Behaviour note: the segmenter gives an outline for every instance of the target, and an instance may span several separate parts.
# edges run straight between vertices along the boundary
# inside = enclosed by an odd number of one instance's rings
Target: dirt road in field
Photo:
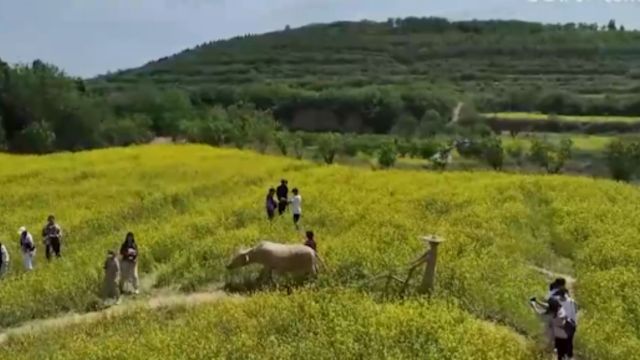
[[[463,108],[464,104],[463,102],[458,102],[458,103],[454,109],[452,114],[452,118],[451,119],[450,124],[454,124],[458,122],[462,108]]]
[[[121,303],[107,308],[103,310],[80,314],[76,313],[72,313],[53,318],[32,321],[13,328],[7,329],[0,333],[0,346],[6,342],[11,336],[15,336],[23,334],[34,333],[60,328],[79,323],[97,322],[107,317],[121,315],[135,308],[152,309],[156,309],[165,307],[186,306],[191,306],[219,301],[223,299],[229,299],[240,300],[244,297],[238,295],[234,295],[218,290],[185,294],[166,291],[161,290],[147,298],[135,299],[126,299]]]
[[[570,292],[573,293],[574,286],[576,282],[576,280],[573,276],[554,272],[547,269],[542,268],[534,266],[531,266],[532,269],[550,278],[551,279],[559,278],[563,278],[565,279],[567,283],[567,287]]]

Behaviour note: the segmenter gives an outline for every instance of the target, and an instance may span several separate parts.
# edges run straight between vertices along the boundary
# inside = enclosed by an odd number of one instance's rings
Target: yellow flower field
[[[9,277],[0,280],[0,328],[11,329],[27,321],[55,317],[70,311],[83,313],[100,307],[101,266],[107,249],[117,250],[127,231],[134,231],[141,252],[139,265],[144,294],[161,288],[189,292],[239,281],[257,270],[251,267],[230,275],[223,266],[238,247],[262,240],[302,242],[288,215],[269,224],[263,209],[266,190],[284,177],[303,194],[303,228],[315,230],[320,253],[329,267],[316,284],[288,295],[278,291],[243,296],[243,301],[224,299],[214,303],[154,310],[139,306],[96,322],[71,325],[52,332],[12,335],[0,348],[0,359],[200,358],[418,358],[459,359],[541,359],[541,324],[526,305],[530,296],[544,296],[548,279],[530,267],[537,266],[574,275],[578,279],[575,294],[583,312],[576,339],[580,359],[631,359],[640,354],[640,244],[637,233],[640,223],[640,194],[636,188],[607,181],[557,176],[525,176],[483,172],[436,173],[420,171],[381,171],[316,164],[234,150],[191,145],[156,145],[36,157],[0,155],[0,240],[7,244],[13,259]],[[384,282],[366,282],[371,276],[403,266],[421,254],[425,247],[417,237],[435,233],[446,239],[440,250],[435,296],[428,300],[412,292],[403,300],[383,295]],[[54,212],[65,232],[62,260],[47,264],[38,234],[48,214]],[[17,229],[24,224],[31,230],[39,248],[34,272],[26,274],[21,269]]]

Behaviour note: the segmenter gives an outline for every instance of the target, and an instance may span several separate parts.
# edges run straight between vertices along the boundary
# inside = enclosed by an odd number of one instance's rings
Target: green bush
[[[525,147],[522,141],[515,140],[509,144],[504,148],[507,154],[518,166],[522,166],[524,162],[526,151]]]
[[[40,122],[34,122],[23,130],[13,139],[11,149],[14,151],[24,153],[33,153],[42,154],[54,151],[56,138],[48,123]]]
[[[338,154],[342,147],[342,139],[340,134],[334,133],[326,133],[319,135],[317,149],[318,154],[323,160],[327,164],[332,164],[334,161],[336,155]]]
[[[503,166],[504,160],[504,152],[501,139],[495,135],[491,137],[485,138],[482,142],[483,153],[482,154],[484,160],[495,170],[501,170]]]
[[[113,146],[125,146],[133,144],[140,144],[148,142],[153,139],[153,134],[151,129],[153,125],[151,119],[147,116],[139,114],[124,118],[116,118],[104,124],[102,130],[102,135],[106,143]]]
[[[283,156],[287,156],[288,154],[288,149],[290,141],[290,137],[289,133],[285,132],[279,132],[275,134],[274,140],[276,145]]]
[[[615,139],[607,145],[606,152],[606,159],[607,165],[611,174],[612,178],[618,181],[630,181],[638,173],[640,162],[640,142],[636,141],[625,141],[621,139]]]
[[[291,145],[293,149],[295,155],[297,159],[302,159],[304,155],[304,148],[305,150],[304,144],[302,139],[299,135],[295,134],[291,141]]]
[[[564,138],[558,143],[553,143],[544,138],[536,138],[532,141],[529,153],[529,157],[532,162],[544,168],[549,174],[556,174],[560,172],[564,166],[567,160],[571,158],[573,142],[568,138]]]
[[[389,168],[394,166],[396,162],[397,156],[396,146],[392,143],[388,143],[383,145],[379,152],[378,157],[378,162],[381,166],[385,168]]]

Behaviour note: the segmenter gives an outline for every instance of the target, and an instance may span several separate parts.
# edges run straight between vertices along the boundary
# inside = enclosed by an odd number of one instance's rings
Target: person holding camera
[[[124,287],[128,281],[130,282],[134,290],[134,294],[139,294],[138,285],[139,281],[137,267],[138,250],[133,233],[132,232],[128,232],[124,241],[120,249],[120,254],[122,259],[120,263],[120,293],[124,293]]]

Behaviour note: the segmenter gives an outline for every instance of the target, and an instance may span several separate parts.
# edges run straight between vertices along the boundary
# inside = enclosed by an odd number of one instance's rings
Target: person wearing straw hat
[[[23,226],[19,229],[18,233],[20,236],[20,247],[22,251],[24,264],[26,270],[29,271],[33,270],[33,259],[35,255],[36,251],[35,244],[32,236],[27,230],[25,226]]]

